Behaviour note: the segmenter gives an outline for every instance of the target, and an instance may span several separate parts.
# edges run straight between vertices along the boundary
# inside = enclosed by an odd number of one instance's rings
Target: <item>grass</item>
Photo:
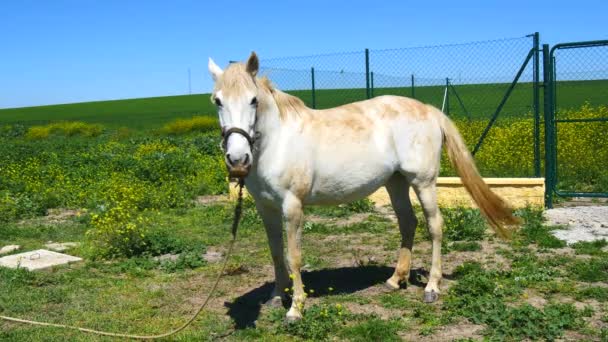
[[[271,261],[263,229],[251,203],[246,203],[244,215],[249,218],[242,223],[235,253],[230,262],[230,271],[220,286],[218,297],[207,312],[177,339],[187,341],[229,335],[230,340],[352,340],[388,341],[438,335],[442,330],[473,323],[483,328],[474,333],[475,339],[560,339],[572,331],[591,340],[599,338],[602,330],[594,328],[608,312],[608,307],[584,308],[591,299],[605,304],[608,297],[605,287],[594,284],[606,280],[608,257],[604,254],[593,255],[590,259],[581,254],[565,257],[552,254],[552,249],[537,254],[541,233],[529,234],[528,229],[545,232],[536,226],[537,212],[529,209],[520,214],[527,222],[512,244],[493,240],[487,233],[472,242],[477,230],[470,230],[456,241],[446,237],[453,250],[444,256],[445,273],[450,279],[442,302],[431,305],[422,303],[421,295],[425,280],[397,292],[386,292],[381,284],[393,269],[382,272],[384,265],[392,267],[399,238],[397,228],[380,214],[367,211],[368,219],[345,226],[307,231],[304,236],[304,256],[307,261],[313,260],[313,270],[304,273],[306,289],[310,294],[303,321],[287,326],[283,320],[286,309],[260,308],[256,294],[273,273],[266,267]],[[200,255],[205,249],[222,250],[230,237],[231,205],[218,203],[181,210],[173,209],[148,214],[155,253],[138,257],[99,261],[87,259],[86,251],[78,248],[69,252],[86,258],[84,263],[38,272],[0,268],[0,313],[116,331],[159,333],[179,324],[192,312],[193,301],[206,293],[219,264],[201,261]],[[10,223],[1,231],[2,241],[21,244],[27,249],[39,247],[48,240],[84,242],[87,219],[75,218],[52,225],[39,218]],[[30,340],[62,340],[89,341],[90,336],[53,329],[1,323],[0,339],[9,341]],[[357,250],[369,250],[377,259],[376,264],[346,269],[341,276],[331,270]],[[489,255],[491,251],[478,251],[477,247],[483,240],[488,246],[497,245],[510,268],[505,268],[490,259],[476,258],[482,262],[463,261],[459,251]],[[414,251],[415,266],[421,260],[426,268],[430,259],[429,245],[418,239]],[[463,217],[463,226],[476,225],[478,213],[454,209],[453,217]],[[154,261],[153,254],[172,253],[181,258],[172,263]],[[533,305],[527,302],[530,293],[543,298],[544,304]],[[327,215],[322,220],[333,222],[349,218],[341,215]],[[389,251],[383,251],[382,240],[396,242]],[[365,269],[374,271],[366,275],[355,275]],[[256,327],[251,326],[251,317],[256,317]],[[456,248],[460,243],[468,247]],[[343,208],[333,207],[339,213]]]
[[[92,102],[18,108],[0,110],[0,124],[10,124],[19,123],[27,125],[35,125],[46,124],[52,121],[82,121],[92,123],[97,123],[113,128],[126,127],[139,130],[159,127],[168,122],[180,118],[189,118],[195,115],[216,113],[210,101],[208,94],[195,95],[173,96],[122,100]]]
[[[575,250],[577,254],[582,254],[599,256],[607,253],[604,247],[608,246],[608,241],[604,239],[600,240],[597,240],[589,242],[585,241],[578,242],[572,245]]]
[[[340,336],[350,341],[358,341],[362,342],[371,341],[400,341],[402,340],[398,334],[399,331],[404,329],[403,323],[397,318],[389,320],[384,320],[375,316],[369,316],[371,317],[366,317],[354,325],[342,330]]]

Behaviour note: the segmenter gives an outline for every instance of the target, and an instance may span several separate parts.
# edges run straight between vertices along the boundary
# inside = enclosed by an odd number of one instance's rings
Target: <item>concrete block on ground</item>
[[[62,265],[83,260],[80,258],[43,249],[39,250],[31,251],[7,256],[0,258],[0,266],[12,268],[24,268],[30,270],[30,271],[43,269],[59,265]]]
[[[7,254],[20,249],[22,247],[18,245],[8,245],[1,248],[0,249],[0,255]]]

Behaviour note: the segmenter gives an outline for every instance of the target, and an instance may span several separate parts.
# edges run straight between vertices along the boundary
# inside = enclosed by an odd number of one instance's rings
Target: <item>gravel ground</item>
[[[591,241],[595,240],[608,239],[608,206],[579,206],[575,207],[567,207],[550,209],[545,211],[545,215],[548,224],[565,226],[565,229],[557,229],[552,232],[558,238],[565,241],[569,244],[575,243],[581,241]]]

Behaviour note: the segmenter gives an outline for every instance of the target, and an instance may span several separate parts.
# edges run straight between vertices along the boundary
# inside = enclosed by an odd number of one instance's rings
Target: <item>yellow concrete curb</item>
[[[544,202],[545,182],[545,178],[484,178],[484,180],[492,189],[496,193],[500,196],[514,208],[519,208],[528,206],[537,207],[544,207]],[[476,207],[476,206],[464,188],[459,177],[439,177],[437,183],[439,205],[443,207]],[[386,188],[382,187],[368,197],[378,206],[382,206],[391,204]],[[231,183],[229,197],[231,199],[236,199],[237,193],[237,188],[235,183]],[[410,197],[415,205],[419,205],[417,199],[413,190],[410,190]],[[246,188],[243,193],[247,196]]]

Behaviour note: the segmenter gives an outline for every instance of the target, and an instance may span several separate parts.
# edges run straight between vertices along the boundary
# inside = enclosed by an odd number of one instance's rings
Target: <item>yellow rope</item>
[[[117,333],[102,331],[67,325],[43,322],[29,320],[0,315],[0,319],[13,322],[41,326],[54,327],[58,328],[76,330],[85,333],[114,337],[147,340],[158,339],[171,336],[180,332],[190,325],[206,307],[215,291],[224,272],[236,241],[236,232],[241,217],[242,207],[242,193],[243,183],[241,179],[239,182],[239,193],[232,226],[232,237],[220,271],[217,276],[215,282],[204,302],[191,317],[191,318],[178,328],[162,334],[154,335],[141,335]]]

